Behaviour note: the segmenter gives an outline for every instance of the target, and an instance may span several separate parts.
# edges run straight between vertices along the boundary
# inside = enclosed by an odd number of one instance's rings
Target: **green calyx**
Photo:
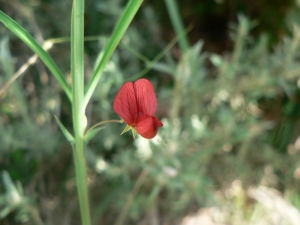
[[[135,139],[137,135],[137,133],[136,129],[131,126],[127,124],[127,125],[124,129],[120,135],[121,135],[130,130],[132,131],[133,138]]]

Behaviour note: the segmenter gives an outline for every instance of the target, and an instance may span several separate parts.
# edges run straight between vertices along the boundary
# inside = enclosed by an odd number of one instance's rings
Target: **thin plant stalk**
[[[71,62],[72,84],[72,110],[73,116],[74,138],[73,150],[75,167],[76,175],[76,181],[80,207],[81,216],[81,220],[83,225],[91,225],[90,210],[88,195],[87,177],[87,173],[85,151],[85,147],[84,134],[86,126],[86,122],[84,100],[84,0],[74,0],[73,3],[71,23]]]

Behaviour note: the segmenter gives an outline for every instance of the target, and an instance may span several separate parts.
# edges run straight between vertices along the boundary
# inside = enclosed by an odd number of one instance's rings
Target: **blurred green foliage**
[[[155,139],[149,141],[139,137],[134,141],[129,134],[119,135],[124,127],[119,124],[107,124],[88,145],[86,152],[89,168],[89,181],[93,224],[113,224],[119,221],[125,224],[153,224],[156,220],[161,224],[178,224],[181,218],[191,212],[208,205],[218,206],[223,203],[215,196],[216,191],[223,191],[236,179],[240,179],[245,187],[262,184],[296,196],[300,192],[299,179],[300,147],[299,143],[300,107],[299,101],[300,71],[299,55],[300,41],[299,9],[292,0],[281,5],[279,11],[274,10],[275,5],[262,2],[262,12],[271,12],[256,17],[247,1],[238,1],[229,16],[222,14],[229,3],[220,1],[199,3],[194,7],[181,1],[182,15],[186,25],[194,18],[194,29],[188,35],[193,44],[184,55],[176,46],[147,73],[146,77],[154,83],[158,99],[158,116],[165,124]],[[0,168],[3,173],[3,181],[0,186],[0,214],[3,224],[80,224],[72,161],[71,148],[61,133],[54,117],[58,116],[68,130],[72,130],[70,105],[51,75],[41,62],[37,61],[24,72],[0,98]],[[104,120],[118,119],[112,108],[114,98],[121,85],[126,81],[139,78],[139,74],[168,44],[174,36],[164,13],[163,1],[152,3],[146,1],[107,67],[87,109],[89,126]],[[1,9],[16,19],[41,42],[45,39],[69,36],[71,3],[49,1],[0,1]],[[86,1],[86,36],[96,36],[97,41],[86,40],[86,78],[90,76],[95,60],[103,48],[126,1],[116,0],[94,1]],[[33,54],[20,41],[6,30],[4,26],[0,26],[0,89]],[[50,52],[69,80],[69,43],[54,44]],[[218,26],[203,23],[217,14],[228,19],[228,23]],[[6,197],[12,190],[20,197],[17,205]],[[207,40],[214,31],[218,39]],[[24,190],[16,188],[17,181],[21,183]],[[270,22],[281,25],[277,27],[269,26]],[[291,197],[298,208],[297,198]],[[272,14],[276,20],[267,20]],[[198,22],[203,34],[199,35]]]

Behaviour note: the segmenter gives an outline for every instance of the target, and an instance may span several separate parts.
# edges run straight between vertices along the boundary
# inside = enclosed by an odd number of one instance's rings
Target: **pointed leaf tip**
[[[132,127],[127,124],[126,126],[120,135],[121,135],[128,131],[132,129]]]
[[[86,143],[88,143],[97,133],[105,128],[104,126],[102,127],[101,127],[93,129],[87,133],[86,133],[84,138]]]
[[[72,144],[74,143],[74,138],[71,134],[64,126],[58,118],[58,117],[54,115],[55,119],[64,135],[68,141]]]

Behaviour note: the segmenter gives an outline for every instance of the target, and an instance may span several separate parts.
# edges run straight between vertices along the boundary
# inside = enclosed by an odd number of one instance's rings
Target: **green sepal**
[[[85,134],[84,138],[85,142],[86,143],[87,143],[100,131],[106,127],[98,127],[100,128],[96,128],[92,130]]]
[[[58,118],[59,117],[57,117],[54,115],[55,118],[57,123],[58,123],[59,126],[67,140],[72,144],[74,143],[74,138],[71,134],[64,126]]]
[[[127,125],[124,129],[120,135],[124,134],[126,132],[132,129],[132,127],[127,124]]]
[[[130,130],[132,131],[133,138],[135,139],[137,135],[137,133],[136,129],[135,129],[131,126],[127,125],[124,129],[120,135],[121,135]]]
[[[136,129],[132,128],[132,134],[134,139],[136,139],[137,133]]]

